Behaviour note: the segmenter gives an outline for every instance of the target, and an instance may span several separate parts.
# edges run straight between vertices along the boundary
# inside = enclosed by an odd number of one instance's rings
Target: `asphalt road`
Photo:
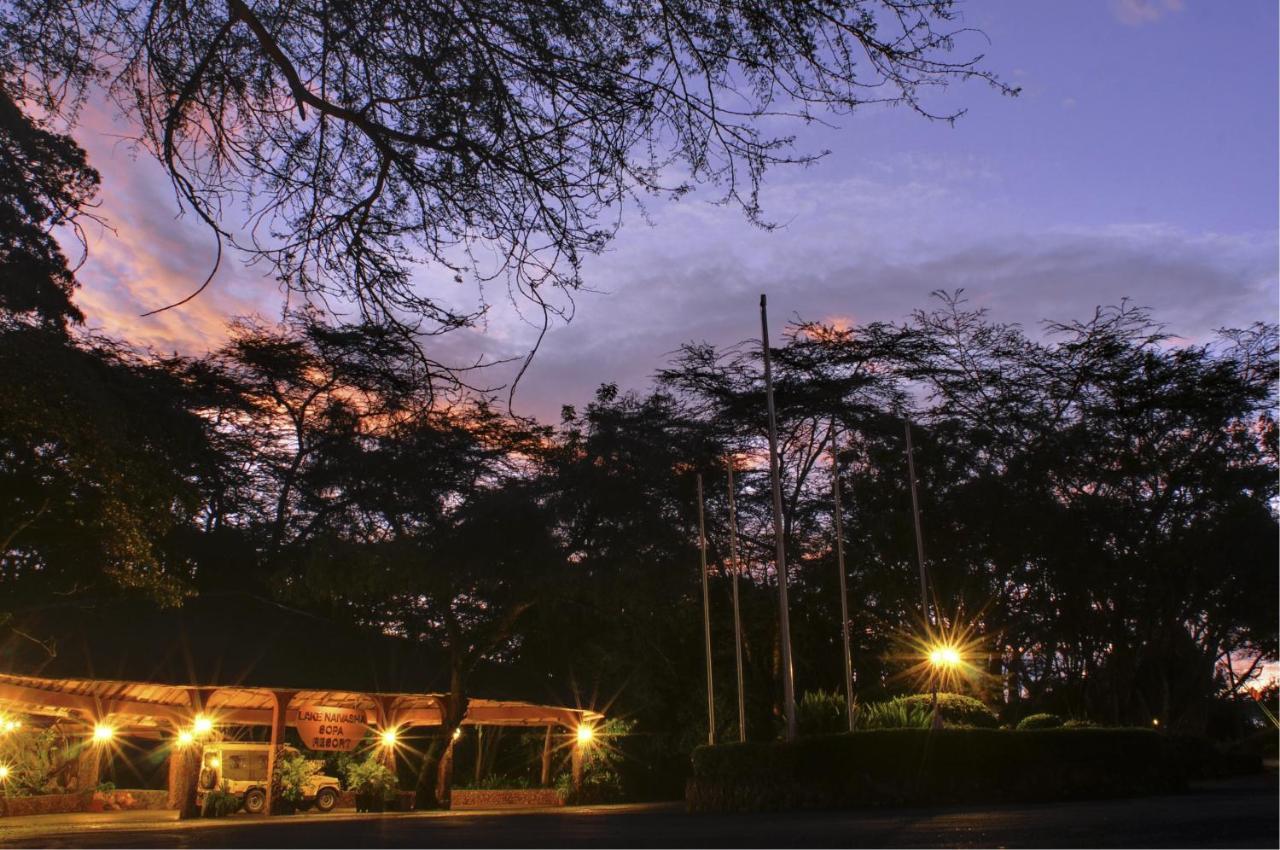
[[[1030,805],[972,806],[863,811],[766,813],[745,815],[690,815],[677,805],[593,807],[520,813],[420,813],[380,816],[312,816],[191,822],[141,822],[134,826],[101,820],[83,823],[70,833],[51,823],[40,829],[27,824],[5,833],[4,821],[0,821],[0,845],[19,847],[728,847],[1275,847],[1280,846],[1280,805],[1275,774],[1201,786],[1186,794],[1135,799]]]

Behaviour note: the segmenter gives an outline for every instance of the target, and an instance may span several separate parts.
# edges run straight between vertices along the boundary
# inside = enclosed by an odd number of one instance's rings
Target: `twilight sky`
[[[808,169],[778,169],[769,175],[763,198],[767,217],[786,226],[768,234],[751,227],[735,209],[713,206],[714,186],[676,203],[650,207],[652,227],[633,214],[607,253],[588,262],[585,276],[595,292],[578,294],[573,322],[553,327],[516,395],[516,411],[554,420],[562,404],[584,402],[602,381],[642,390],[668,353],[688,340],[733,343],[758,333],[757,295],[769,293],[773,329],[792,319],[898,320],[928,303],[931,290],[962,288],[997,319],[1035,328],[1039,320],[1082,318],[1127,296],[1188,340],[1204,339],[1215,328],[1277,318],[1278,153],[1277,4],[1270,0],[1084,0],[1068,3],[967,0],[964,20],[989,34],[986,65],[1024,92],[1011,100],[979,84],[951,87],[940,103],[970,110],[953,128],[902,111],[869,107],[832,128],[798,127],[800,150],[831,149],[831,155]],[[120,140],[127,131],[100,107],[90,109],[77,136],[102,174],[101,211],[114,229],[92,232],[78,300],[92,327],[162,350],[201,353],[225,339],[225,322],[239,314],[277,316],[284,297],[274,282],[232,255],[207,293],[182,308],[144,319],[138,314],[184,296],[204,278],[212,258],[212,240],[191,217],[179,218],[174,194],[156,164]],[[515,356],[525,352],[538,331],[522,322],[499,285],[485,293],[493,308],[485,328],[448,338],[445,354],[460,358]],[[449,294],[474,307],[475,289],[451,284]]]

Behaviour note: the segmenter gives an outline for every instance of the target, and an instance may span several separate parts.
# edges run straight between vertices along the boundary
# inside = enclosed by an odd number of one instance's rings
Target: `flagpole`
[[[702,476],[699,472],[697,480],[698,515],[701,564],[702,590],[704,609],[704,621],[706,664],[706,680],[708,723],[708,744],[715,745],[715,713],[713,683],[711,628],[710,622],[708,576],[707,563],[707,541],[705,531]]]
[[[737,529],[734,478],[732,456],[727,459],[728,481],[729,532],[735,644],[737,683],[739,740],[745,743],[745,703],[741,627],[739,597],[739,564],[737,546]]]
[[[927,579],[924,549],[918,501],[916,476],[914,463],[910,421],[907,418],[904,422],[905,432],[905,441],[916,544],[920,583],[922,615],[926,628],[931,622],[928,599]]]
[[[780,477],[780,464],[777,443],[777,431],[772,379],[765,294],[760,297],[762,332],[762,347],[767,406],[774,526],[776,546],[776,567],[778,580],[780,613],[779,618],[784,705],[786,721],[786,741],[794,741],[797,736],[797,725],[787,587],[787,572]]]
[[[847,717],[849,731],[854,731],[855,713],[850,637],[850,623],[848,610],[847,587],[844,549],[842,511],[838,456],[837,431],[836,419],[833,414],[831,426],[832,456],[832,480],[834,511],[834,524],[839,584],[845,680]]]

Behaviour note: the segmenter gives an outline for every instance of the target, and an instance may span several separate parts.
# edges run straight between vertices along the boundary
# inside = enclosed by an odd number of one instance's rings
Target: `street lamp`
[[[397,732],[393,729],[389,728],[381,731],[379,736],[381,744],[385,747],[395,747],[397,740]]]
[[[591,726],[584,724],[577,728],[576,738],[579,746],[585,746],[590,744],[594,737],[594,731]]]
[[[194,733],[190,730],[183,729],[179,731],[177,738],[177,742],[180,747],[185,747],[191,745],[195,739]]]
[[[932,647],[928,654],[928,662],[933,669],[930,678],[932,684],[931,699],[931,728],[937,730],[942,728],[942,720],[938,707],[938,685],[939,679],[952,673],[961,665],[963,660],[960,652],[955,646],[948,644],[937,644]]]
[[[213,728],[213,723],[212,719],[204,715],[197,715],[193,722],[193,731],[195,735],[204,735],[211,732]]]
[[[110,725],[103,723],[99,723],[95,725],[93,732],[93,739],[96,743],[105,744],[111,741],[115,733],[114,729]]]

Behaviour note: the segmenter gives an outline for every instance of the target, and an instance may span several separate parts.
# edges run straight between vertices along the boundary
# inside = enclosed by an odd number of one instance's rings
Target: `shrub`
[[[201,807],[201,816],[208,818],[221,818],[236,812],[242,804],[242,800],[240,796],[232,793],[228,790],[228,786],[225,782],[220,788],[213,789],[206,793],[203,799]]]
[[[321,769],[319,763],[307,759],[300,753],[286,749],[277,756],[274,780],[280,791],[280,798],[295,808],[303,802],[304,788]]]
[[[1147,729],[1044,729],[1019,732],[953,727],[939,731],[915,729],[884,729],[802,739],[793,743],[746,743],[697,748],[693,754],[694,774],[687,787],[686,800],[693,810],[753,810],[976,801],[1037,800],[1138,794],[1181,787],[1186,775],[1168,756],[1161,736]]]
[[[846,700],[844,696],[834,691],[819,690],[804,692],[797,705],[797,720],[800,734],[807,735],[832,734],[847,731]]]
[[[398,786],[396,776],[382,762],[376,753],[372,753],[362,761],[349,763],[346,768],[347,787],[356,793],[358,810],[380,810],[396,799]]]
[[[1082,718],[1072,718],[1067,720],[1062,724],[1064,728],[1074,729],[1089,728],[1102,728],[1101,725],[1090,720]]]
[[[928,729],[931,722],[931,711],[929,706],[908,703],[900,699],[896,699],[885,702],[873,703],[860,707],[856,720],[858,729]]]
[[[945,725],[951,727],[968,727],[994,729],[999,727],[998,717],[977,699],[957,693],[938,693],[938,710]],[[917,694],[909,696],[899,697],[889,702],[902,705],[905,716],[916,717],[922,709],[929,721],[932,716],[932,694]],[[901,711],[895,708],[894,712]]]
[[[1035,713],[1023,718],[1017,725],[1017,730],[1023,730],[1044,729],[1062,727],[1064,723],[1063,719],[1058,715],[1051,713]]]

